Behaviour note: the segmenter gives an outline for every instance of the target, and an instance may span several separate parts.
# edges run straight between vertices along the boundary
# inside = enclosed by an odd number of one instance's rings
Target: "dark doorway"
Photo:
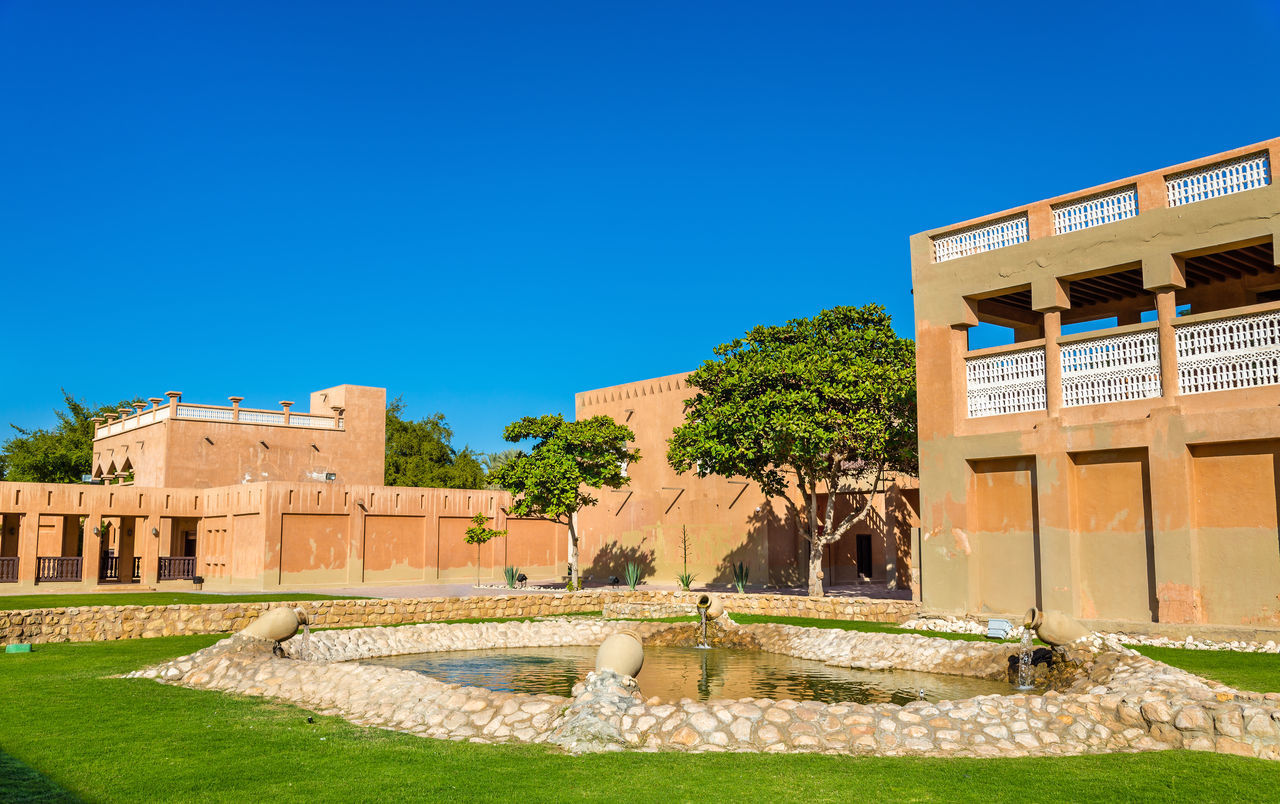
[[[874,577],[874,569],[872,565],[872,543],[870,534],[856,534],[856,563],[859,574],[869,579]]]

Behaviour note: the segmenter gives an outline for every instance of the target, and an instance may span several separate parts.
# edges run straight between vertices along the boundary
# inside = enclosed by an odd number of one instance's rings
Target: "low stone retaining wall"
[[[268,608],[286,606],[304,609],[316,627],[361,627],[465,619],[550,616],[603,610],[606,604],[618,603],[694,605],[698,592],[588,590],[574,593],[536,593],[489,596],[180,605],[160,606],[99,606],[0,611],[0,643],[94,641],[193,634],[228,633],[240,630]],[[899,622],[915,615],[919,605],[911,601],[858,598],[810,598],[786,595],[733,593],[721,596],[730,612],[779,616],[799,616],[868,621]]]
[[[185,686],[276,698],[359,723],[433,737],[480,742],[549,742],[574,752],[629,749],[646,750],[813,752],[852,754],[968,756],[1039,756],[1184,748],[1280,759],[1280,696],[1240,692],[1128,651],[1075,651],[1071,659],[1080,668],[1065,692],[988,695],[959,701],[865,704],[756,699],[671,702],[642,697],[644,670],[638,680],[608,672],[590,673],[570,697],[508,693],[446,684],[410,671],[342,662],[375,656],[468,648],[594,645],[623,627],[640,632],[647,644],[678,644],[695,639],[691,624],[623,623],[591,619],[447,625],[437,624],[314,633],[306,646],[298,638],[285,643],[285,657],[273,656],[271,643],[237,635],[196,653],[130,675]],[[1007,669],[1011,646],[902,635],[768,625],[716,626],[713,642],[743,645],[859,669],[892,667],[994,677]]]
[[[629,602],[608,602],[603,606],[602,615],[604,619],[657,619],[677,617],[697,616],[698,611],[696,603]]]

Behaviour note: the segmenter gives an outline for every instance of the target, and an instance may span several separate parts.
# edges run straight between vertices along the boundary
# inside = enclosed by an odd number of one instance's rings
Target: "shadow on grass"
[[[55,784],[46,777],[0,748],[0,800],[17,804],[45,804],[51,802],[79,802],[83,800]]]

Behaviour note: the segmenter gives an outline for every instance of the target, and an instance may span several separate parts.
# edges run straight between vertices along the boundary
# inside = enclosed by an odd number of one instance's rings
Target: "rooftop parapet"
[[[1181,206],[1267,186],[1271,183],[1272,152],[1280,152],[1280,137],[1260,143],[1135,176],[928,232],[932,245],[933,262],[937,263],[986,252],[1037,239],[1062,235],[1138,216],[1145,211]]]
[[[241,408],[242,396],[229,396],[230,406],[196,404],[183,402],[181,392],[171,391],[166,393],[167,400],[155,397],[149,398],[150,408],[144,403],[134,403],[135,411],[130,414],[126,408],[121,408],[119,415],[113,414],[94,418],[96,440],[170,419],[317,429],[344,430],[344,409],[336,407],[327,415],[291,413],[292,401],[282,401],[280,410]]]

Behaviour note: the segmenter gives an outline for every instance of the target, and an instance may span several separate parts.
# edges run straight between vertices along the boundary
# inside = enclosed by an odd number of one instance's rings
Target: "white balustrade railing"
[[[1053,207],[1054,234],[1063,234],[1133,217],[1138,214],[1136,187],[1131,186],[1058,205]]]
[[[982,357],[966,358],[968,417],[974,418],[1028,411],[1044,410],[1046,406],[1045,352],[1043,346]]]
[[[1175,326],[1178,361],[1179,388],[1182,395],[1280,384],[1280,311],[1275,311]]]
[[[333,416],[316,416],[301,414],[291,414],[290,419],[290,425],[294,426],[327,429],[334,429],[335,425]]]
[[[233,421],[233,411],[229,408],[221,408],[184,405],[179,404],[177,408],[177,418],[217,421]]]
[[[1262,152],[1166,177],[1169,207],[1173,207],[1265,186],[1270,182],[1268,152]]]
[[[938,237],[933,240],[935,263],[992,250],[1027,241],[1028,237],[1028,226],[1026,213],[988,224],[963,230]]]
[[[148,409],[127,418],[119,420],[110,424],[103,424],[95,428],[95,438],[103,437],[116,434],[154,423],[169,418],[169,407],[164,407]]]
[[[1161,396],[1160,367],[1158,333],[1155,329],[1133,333],[1101,337],[1062,345],[1061,352],[1063,406],[1068,407],[1157,397]]]
[[[95,430],[95,438],[110,436],[171,418],[170,407],[164,406],[146,410],[138,414],[111,423],[98,426]],[[223,422],[235,422],[233,409],[229,408],[178,404],[176,418]],[[333,415],[322,416],[303,414],[290,414],[287,426],[320,429],[344,429],[344,421],[340,418],[336,424]],[[238,423],[285,426],[286,422],[284,412],[250,410],[242,409],[238,411]]]
[[[247,410],[239,410],[239,421],[248,423],[278,425],[283,425],[286,421],[283,413],[255,411]]]

